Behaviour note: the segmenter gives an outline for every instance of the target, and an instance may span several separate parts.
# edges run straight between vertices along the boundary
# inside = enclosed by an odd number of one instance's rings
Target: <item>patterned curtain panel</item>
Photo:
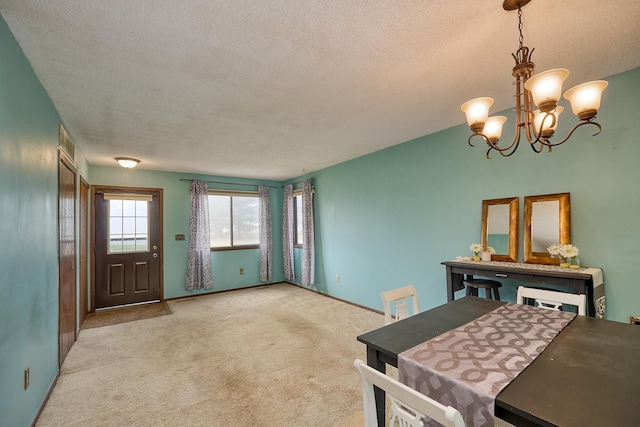
[[[294,231],[293,229],[294,225],[293,192],[293,185],[289,184],[284,187],[283,221],[283,249],[284,271],[285,280],[295,281],[294,258],[293,253],[294,241],[293,243]]]
[[[258,186],[259,197],[260,203],[259,207],[260,235],[260,282],[268,282],[272,281],[272,264],[273,260],[272,245],[272,226],[270,206],[269,187],[267,186]]]
[[[313,192],[311,184],[311,179],[306,179],[303,184],[303,191],[302,195],[303,203],[303,243],[302,266],[302,275],[301,284],[310,286],[314,285],[315,267],[315,250],[314,227],[313,202]]]
[[[213,287],[211,267],[210,236],[208,202],[208,186],[206,182],[200,181],[193,181],[191,185],[190,206],[190,220],[189,243],[188,262],[185,289],[189,290],[208,289]]]

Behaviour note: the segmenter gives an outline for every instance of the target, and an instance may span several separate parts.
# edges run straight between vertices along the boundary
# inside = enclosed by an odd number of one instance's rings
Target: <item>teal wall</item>
[[[495,155],[488,161],[484,156],[486,149],[479,143],[474,149],[467,145],[469,131],[466,125],[461,125],[307,175],[315,178],[316,222],[316,285],[319,291],[360,304],[381,310],[380,291],[414,283],[418,291],[422,310],[446,302],[444,267],[440,263],[460,255],[470,255],[469,244],[480,242],[481,200],[520,196],[520,260],[522,256],[523,196],[567,192],[571,193],[572,243],[580,248],[582,265],[603,268],[606,287],[609,319],[628,322],[629,315],[640,315],[640,291],[633,268],[637,252],[637,241],[640,236],[640,223],[637,219],[640,211],[640,145],[638,141],[640,130],[637,101],[640,97],[640,68],[607,78],[609,83],[598,118],[604,129],[600,135],[592,138],[593,128],[585,127],[578,129],[569,141],[548,153],[535,154],[525,143],[510,159]],[[570,112],[562,117],[558,135],[564,135],[576,121]],[[508,299],[515,300],[515,290],[508,286],[502,293]],[[506,126],[513,125],[513,112],[506,111],[509,121]],[[506,138],[514,134],[505,128]]]
[[[636,103],[640,96],[640,68],[610,78],[598,119],[605,128],[597,138],[590,137],[590,129],[579,129],[569,142],[550,153],[536,154],[524,146],[511,158],[484,159],[484,149],[467,147],[468,129],[464,124],[291,180],[297,182],[307,177],[315,177],[316,237],[316,287],[319,292],[381,310],[380,291],[413,283],[418,289],[422,310],[446,302],[443,260],[469,254],[469,245],[480,241],[481,200],[520,196],[520,248],[522,243],[522,198],[527,195],[571,192],[573,243],[580,247],[582,265],[602,267],[607,288],[608,318],[626,322],[629,315],[640,315],[640,293],[633,272],[640,223],[636,220],[640,206],[640,155],[638,110]],[[58,276],[57,239],[57,148],[60,117],[3,20],[0,20],[0,229],[4,238],[0,254],[0,412],[3,425],[30,425],[57,374]],[[164,298],[172,298],[195,294],[184,290],[187,241],[174,241],[174,234],[188,234],[189,183],[180,178],[230,181],[279,186],[284,183],[176,173],[88,166],[79,148],[76,157],[79,175],[93,185],[152,187],[164,189]],[[258,285],[258,250],[212,252],[214,291]],[[282,190],[278,187],[271,195],[274,230],[274,282],[282,281],[281,223]],[[568,132],[572,114],[564,113],[558,134]],[[23,391],[23,370],[30,366],[31,386]],[[300,278],[300,250],[296,249],[296,276]],[[513,287],[502,291],[506,299],[514,299]]]
[[[283,281],[282,246],[282,206],[283,190],[279,182],[232,178],[225,177],[132,169],[128,170],[116,167],[90,167],[91,185],[96,186],[102,185],[159,188],[163,189],[164,282],[164,298],[171,298],[259,285],[259,250],[255,249],[211,252],[213,281],[214,285],[213,290],[186,291],[184,287],[186,273],[189,227],[190,181],[182,181],[181,179],[231,182],[243,184],[268,185],[275,187],[270,189],[270,199],[272,214],[274,263],[273,270],[273,282]],[[237,186],[221,184],[209,184],[210,189],[214,188],[247,191],[257,191],[257,187]],[[175,241],[175,234],[184,234],[186,239],[182,241]],[[240,268],[244,268],[244,275],[239,274]]]
[[[25,426],[32,422],[58,371],[58,277],[57,190],[58,128],[60,117],[4,21],[0,19],[0,234],[2,241],[0,252],[0,424],[10,426]],[[25,367],[30,367],[30,387],[25,391],[23,387],[23,376]]]

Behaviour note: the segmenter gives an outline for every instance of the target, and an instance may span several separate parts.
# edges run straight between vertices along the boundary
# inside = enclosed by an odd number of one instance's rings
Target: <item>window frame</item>
[[[258,233],[258,242],[254,244],[233,245],[233,226],[234,222],[233,211],[233,198],[256,198],[258,201],[258,206],[261,204],[258,191],[234,191],[214,189],[209,189],[208,196],[221,196],[230,198],[229,205],[230,213],[229,211],[230,224],[230,240],[231,246],[222,246],[210,247],[211,252],[255,249],[259,249],[260,246],[259,237]],[[211,212],[209,218],[209,223],[211,227]],[[259,216],[259,207],[258,209],[258,218]]]

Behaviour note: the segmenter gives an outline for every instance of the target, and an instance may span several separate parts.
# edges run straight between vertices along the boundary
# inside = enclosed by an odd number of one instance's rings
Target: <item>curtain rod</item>
[[[244,186],[257,187],[261,184],[253,184],[239,183],[220,181],[203,181],[205,182],[215,184],[224,184],[233,185]],[[180,181],[187,181],[192,182],[195,180],[191,179],[180,179]],[[269,186],[267,187],[274,188],[280,188],[282,187],[273,186]]]
[[[223,184],[234,185],[245,186],[258,187],[259,185],[260,184],[255,184],[237,183],[221,181],[204,181],[208,183],[219,184]],[[305,181],[301,181],[297,182],[291,183],[291,185],[296,185],[305,183],[303,182]],[[180,181],[187,181],[192,182],[195,180],[191,179],[180,179]],[[274,188],[284,188],[284,186],[269,186],[267,187]],[[313,183],[315,179],[311,178],[311,182]]]
[[[305,181],[301,181],[292,183],[290,184],[294,186],[296,185],[305,183],[303,182]],[[314,179],[312,178],[310,178],[312,184],[314,183]],[[283,187],[284,189],[284,186]]]

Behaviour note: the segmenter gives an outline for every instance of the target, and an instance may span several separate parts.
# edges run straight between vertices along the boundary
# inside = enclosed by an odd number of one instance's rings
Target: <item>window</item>
[[[302,247],[303,243],[304,234],[303,219],[303,201],[302,190],[296,190],[293,197],[294,211],[294,247]]]
[[[303,246],[303,207],[302,194],[298,194],[293,196],[294,210],[294,246]]]
[[[209,206],[210,234],[210,245],[212,249],[250,248],[259,247],[259,198],[257,193],[250,193],[211,191],[208,196]]]
[[[131,200],[119,198],[108,198],[108,215],[109,219],[108,226],[108,239],[109,245],[108,250],[108,254],[117,253],[144,252],[149,250],[149,221],[148,223],[149,210],[148,201],[144,200]]]

